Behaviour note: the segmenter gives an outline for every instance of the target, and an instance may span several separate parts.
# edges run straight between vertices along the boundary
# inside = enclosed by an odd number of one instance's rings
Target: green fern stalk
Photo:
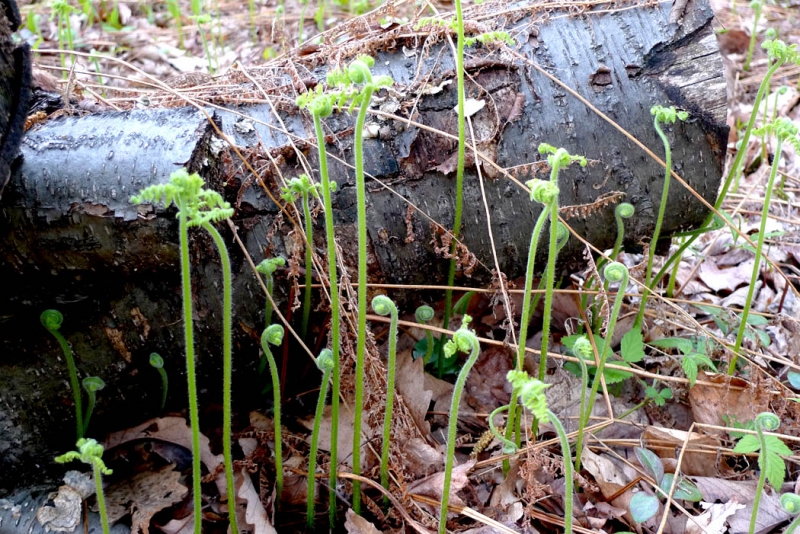
[[[320,93],[308,93],[298,98],[298,106],[308,108],[313,118],[318,147],[320,180],[322,185],[327,245],[328,267],[331,301],[331,337],[332,341],[331,354],[333,360],[332,375],[331,430],[329,488],[329,519],[331,528],[335,528],[336,518],[336,496],[338,457],[337,452],[339,413],[340,377],[340,307],[336,261],[336,250],[331,192],[332,186],[329,176],[324,132],[322,127],[321,118],[331,115],[333,108],[333,96]]]
[[[587,425],[593,409],[607,358],[612,351],[611,344],[615,327],[624,297],[624,293],[629,281],[629,275],[627,267],[618,262],[613,262],[605,267],[604,274],[607,282],[619,283],[619,287],[617,292],[606,332],[599,355],[599,359],[596,369],[590,393],[581,414],[576,442],[576,454],[575,471],[579,473],[584,431]]]
[[[446,527],[449,498],[454,460],[459,405],[468,374],[475,363],[480,353],[480,348],[478,339],[474,332],[467,328],[472,319],[466,314],[463,319],[461,328],[455,332],[453,339],[447,342],[444,352],[447,357],[452,357],[458,352],[465,352],[470,351],[470,355],[459,373],[453,391],[449,416],[447,446],[439,523],[438,534],[446,534]]]
[[[769,58],[773,61],[767,71],[755,97],[753,109],[758,110],[770,84],[770,80],[777,70],[786,63],[800,65],[800,55],[797,50],[796,44],[790,46],[778,39],[770,39],[761,44],[767,50]],[[718,197],[714,205],[715,210],[719,211],[726,197],[734,178],[738,176],[747,152],[746,148],[754,127],[758,113],[751,113],[747,126],[740,142],[742,147],[737,151],[728,174]],[[707,217],[698,231],[694,232],[665,263],[651,282],[650,290],[657,284],[674,263],[682,257],[684,251],[690,247],[699,236],[703,234],[716,217],[712,211]]]
[[[73,393],[76,422],[76,431],[77,439],[81,439],[84,435],[84,429],[82,399],[79,380],[78,381],[77,370],[71,348],[66,340],[59,330],[63,322],[63,316],[58,310],[45,310],[40,316],[40,321],[44,328],[55,337],[61,348],[67,365],[71,388]]]
[[[752,273],[749,288],[743,308],[739,327],[735,344],[733,348],[733,355],[728,370],[728,375],[733,375],[736,369],[736,364],[747,327],[747,321],[754,295],[755,286],[759,276],[763,247],[766,236],[766,224],[768,217],[770,204],[781,155],[783,143],[787,142],[793,145],[796,149],[800,149],[800,140],[797,136],[798,132],[797,126],[789,119],[782,117],[755,131],[757,135],[768,135],[774,133],[777,139],[777,144],[764,199],[757,243],[755,249],[755,262]]]
[[[452,233],[453,239],[450,249],[451,256],[448,272],[447,284],[448,288],[452,288],[455,280],[457,242],[460,234],[463,208],[463,189],[466,141],[465,126],[465,87],[464,64],[465,32],[461,0],[455,0],[457,40],[457,49],[455,58],[457,79],[457,114],[458,140],[456,178],[456,199],[454,221]],[[447,289],[445,295],[445,303],[442,328],[448,330],[451,316],[452,300],[452,289]],[[443,350],[446,334],[443,333],[440,338],[440,348],[438,356],[438,362],[437,377],[441,379],[444,371],[444,365]]]
[[[323,371],[323,375],[314,420],[309,458],[309,463],[307,481],[307,498],[306,523],[309,531],[314,531],[315,516],[315,493],[316,487],[315,478],[317,455],[321,421],[323,417],[324,408],[332,372],[334,368],[334,361],[331,349],[324,349],[316,360],[317,367]]]
[[[261,339],[261,345],[264,352],[269,363],[273,390],[273,416],[275,439],[275,449],[276,489],[276,505],[280,504],[280,498],[282,493],[283,483],[282,446],[281,417],[281,391],[279,378],[276,363],[269,347],[270,344],[277,346],[282,345],[284,334],[284,328],[276,323],[266,328],[262,334]]]
[[[381,484],[387,491],[389,487],[388,466],[391,438],[391,424],[393,412],[393,407],[395,383],[396,353],[398,321],[398,310],[393,301],[386,296],[378,295],[372,301],[372,307],[375,313],[383,316],[390,315],[390,320],[388,359],[387,364],[388,369],[386,406],[384,415],[383,434],[380,468]],[[384,497],[385,505],[389,503],[388,497]]]
[[[659,210],[649,248],[647,267],[645,273],[645,287],[651,288],[652,268],[655,252],[660,235],[664,214],[666,210],[671,175],[672,161],[670,142],[661,128],[661,123],[674,124],[677,119],[684,121],[689,117],[687,112],[678,112],[674,107],[666,108],[656,105],[651,108],[651,113],[654,117],[653,125],[663,143],[665,151],[665,173]],[[639,329],[642,323],[649,291],[645,290],[642,294],[639,311],[634,323],[634,329]]]

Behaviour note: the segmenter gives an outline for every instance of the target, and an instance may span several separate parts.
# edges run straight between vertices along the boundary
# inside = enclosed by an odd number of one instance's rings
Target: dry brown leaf
[[[756,415],[768,409],[769,403],[772,393],[765,388],[755,388],[751,386],[743,379],[736,377],[732,378],[722,374],[707,374],[700,370],[698,374],[698,382],[689,391],[689,401],[694,419],[697,423],[724,426],[723,415],[735,416],[738,421],[743,422],[755,419]],[[735,389],[728,387],[716,387],[704,385],[700,381],[743,387],[744,389]],[[708,429],[707,433],[720,434],[724,431],[716,431]]]
[[[622,517],[627,513],[627,509],[617,508],[605,502],[599,502],[595,504],[591,502],[587,502],[583,510],[586,517],[590,525],[594,529],[602,529],[608,520],[612,520]]]
[[[174,519],[159,528],[164,534],[193,534],[194,530],[193,519],[193,515],[191,514],[181,519]]]
[[[439,500],[441,500],[444,481],[444,472],[441,471],[414,482],[407,487],[408,493],[426,496]],[[463,505],[462,501],[456,494],[469,483],[468,473],[475,464],[475,460],[471,460],[463,464],[454,467],[452,471],[449,502],[454,505]],[[438,510],[430,512],[438,514]]]
[[[738,481],[706,477],[698,477],[693,480],[703,496],[703,501],[727,503],[739,505],[733,514],[729,514],[727,522],[732,533],[748,532],[757,481]],[[791,517],[780,507],[780,496],[766,487],[760,502],[756,528],[756,532],[767,532]]]
[[[424,363],[421,358],[414,361],[412,355],[412,350],[408,349],[397,353],[395,385],[399,396],[403,398],[413,420],[424,436],[430,435],[430,425],[426,419],[433,393],[425,388],[424,369]]]
[[[235,482],[236,490],[236,498],[237,504],[236,509],[237,519],[240,525],[246,525],[251,528],[247,529],[254,534],[278,534],[268,517],[267,513],[253,484],[249,474],[244,468],[241,471],[236,473],[236,478]]]
[[[694,432],[690,434],[684,431],[651,426],[647,426],[641,437],[644,446],[654,452],[662,459],[677,459],[676,452],[682,447],[688,436],[688,447],[684,454],[681,465],[681,473],[690,476],[715,476],[719,474],[716,467],[716,450],[720,445],[719,439],[706,435]],[[698,452],[702,446],[709,452]]]
[[[181,417],[166,417],[152,419],[132,428],[111,434],[105,439],[104,448],[108,450],[133,440],[140,439],[156,439],[171,442],[191,450],[192,444],[192,435],[191,430],[185,419]],[[223,461],[223,455],[214,455],[211,451],[208,438],[201,433],[200,437],[201,451],[201,458],[207,469],[212,472]]]
[[[729,268],[720,268],[717,262],[710,258],[700,266],[697,276],[707,286],[714,291],[722,291],[731,292],[744,285],[749,285],[754,265],[754,260],[751,256],[750,260]]]
[[[353,414],[347,410],[340,410],[339,415],[337,443],[338,443],[338,456],[340,464],[351,466],[352,462],[353,440]],[[331,420],[331,407],[326,405],[320,425],[318,443],[319,449],[323,451],[330,451],[332,421]],[[313,429],[313,419],[303,420],[302,424],[309,430]],[[368,415],[365,410],[362,423],[362,427],[365,431],[369,430],[366,419]],[[362,459],[366,457],[362,453]]]
[[[403,450],[405,458],[405,467],[409,472],[419,476],[426,476],[434,472],[442,469],[444,464],[444,454],[439,450],[431,446],[419,438],[415,437],[403,444]]]
[[[604,497],[609,498],[616,494],[630,482],[637,475],[622,463],[605,455],[594,454],[587,446],[582,453],[582,465],[594,478]],[[629,523],[633,524],[632,518],[628,512],[633,494],[632,489],[628,489],[610,502],[615,508],[627,510],[624,516]]]
[[[505,522],[516,523],[523,515],[523,508],[519,494],[521,489],[525,486],[525,482],[520,476],[519,462],[516,459],[512,461],[510,469],[502,482],[494,487],[489,500],[488,507],[498,513],[495,517],[498,521]]]
[[[346,516],[345,529],[350,534],[380,534],[381,532],[371,523],[362,517],[356,514],[352,509],[347,509]]]
[[[728,518],[739,510],[746,507],[733,501],[726,503],[714,504],[703,502],[698,504],[706,510],[701,514],[694,517],[694,522],[688,520],[686,528],[686,534],[725,534],[727,531]]]
[[[480,358],[477,360],[467,378],[465,389],[467,403],[474,412],[489,413],[499,406],[509,404],[512,388],[506,377],[508,371],[512,369],[513,354],[505,348],[492,346],[482,352]]]
[[[109,519],[114,523],[125,515],[132,514],[132,523],[131,530],[132,534],[140,532],[148,534],[150,521],[156,513],[181,501],[188,492],[188,488],[179,483],[180,472],[173,470],[175,466],[171,464],[156,471],[146,471],[136,474],[130,479],[119,481],[109,486],[105,491],[105,495],[108,507]]]

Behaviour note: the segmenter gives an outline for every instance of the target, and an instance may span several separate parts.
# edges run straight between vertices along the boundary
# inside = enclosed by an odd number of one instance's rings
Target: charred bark
[[[162,353],[172,380],[170,406],[180,408],[184,396],[182,342],[177,327],[181,319],[177,226],[174,214],[131,205],[128,197],[150,184],[165,182],[172,171],[183,166],[199,172],[237,208],[235,222],[252,258],[302,251],[302,243],[267,193],[244,172],[239,157],[221,142],[216,129],[195,107],[96,114],[48,121],[25,135],[22,160],[3,197],[0,224],[2,288],[0,302],[0,422],[6,429],[4,454],[0,456],[0,489],[41,478],[41,470],[25,479],[6,465],[49,465],[53,455],[73,447],[66,374],[55,347],[38,325],[39,312],[58,307],[66,317],[63,331],[75,348],[81,375],[99,374],[109,386],[100,394],[95,430],[124,427],[156,413],[161,383],[147,363],[151,351]],[[520,44],[520,53],[549,71],[655,152],[663,153],[649,110],[653,104],[674,104],[689,111],[692,119],[671,129],[674,168],[703,198],[713,203],[720,181],[727,138],[724,79],[707,3],[699,0],[677,15],[666,5],[568,17],[551,11],[549,21],[499,16]],[[368,227],[371,244],[371,280],[401,283],[435,283],[443,280],[447,263],[434,249],[443,246],[432,219],[448,229],[453,223],[456,142],[414,125],[419,123],[455,135],[455,77],[450,49],[442,43],[426,46],[424,34],[396,31],[379,46],[375,72],[392,75],[397,84],[380,106],[399,118],[372,115],[374,137],[365,142],[366,171],[377,180],[368,181]],[[561,206],[593,206],[567,218],[573,229],[600,248],[610,247],[615,235],[613,208],[622,199],[635,205],[637,214],[625,227],[629,245],[649,240],[660,199],[664,169],[578,99],[522,61],[499,51],[475,49],[468,60],[468,97],[486,101],[486,107],[471,118],[479,151],[521,181],[547,172],[536,149],[541,141],[584,155],[592,162],[586,169],[569,168],[561,176]],[[312,122],[284,99],[276,98],[283,122],[303,155],[294,152],[267,104],[208,109],[223,132],[259,169],[267,189],[278,198],[280,177],[303,173],[302,157],[315,169]],[[540,210],[521,189],[488,162],[480,163],[501,270],[511,278],[522,273],[531,229]],[[244,391],[259,391],[256,339],[263,325],[263,298],[243,256],[224,227],[234,265],[237,407],[241,411],[261,401]],[[207,356],[201,358],[201,386],[213,401],[218,396],[220,292],[218,263],[211,242],[198,232],[192,242],[197,342]],[[489,281],[493,264],[476,164],[473,157],[466,176],[463,242],[477,260],[471,284]],[[355,265],[355,195],[352,172],[341,162],[330,169],[339,184],[334,206],[345,263]],[[664,233],[698,225],[708,211],[681,185],[672,183]],[[336,113],[327,123],[330,153],[352,163],[352,118]],[[292,97],[300,81],[274,70],[271,93]],[[322,79],[323,52],[292,59]],[[565,269],[580,262],[583,246],[573,240],[563,254]],[[325,250],[320,217],[314,234],[317,252]],[[240,77],[241,94],[261,95],[259,90]],[[287,298],[289,284],[279,285],[278,297]],[[302,389],[299,377],[287,390]],[[280,166],[271,168],[267,152]],[[407,200],[427,215],[408,208]]]

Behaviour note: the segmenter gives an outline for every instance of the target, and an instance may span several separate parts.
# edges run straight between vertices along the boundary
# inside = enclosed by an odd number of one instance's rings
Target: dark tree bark
[[[244,173],[239,157],[221,145],[215,127],[194,107],[105,113],[50,121],[25,135],[22,151],[24,157],[3,198],[0,224],[2,289],[0,293],[0,423],[6,428],[0,461],[0,492],[49,474],[52,456],[72,447],[71,398],[57,348],[37,323],[41,310],[56,307],[66,316],[63,332],[74,346],[81,375],[99,374],[109,386],[101,393],[94,432],[131,425],[157,413],[161,382],[147,363],[151,351],[161,352],[172,381],[170,407],[182,407],[184,395],[177,234],[174,212],[131,206],[128,197],[148,185],[166,182],[171,171],[184,166],[200,173],[235,206],[238,231],[255,262],[268,255],[302,253],[302,243],[266,192]],[[706,200],[713,203],[719,184],[727,140],[725,83],[706,1],[690,1],[684,13],[671,13],[669,4],[570,17],[553,10],[547,21],[507,14],[494,17],[521,43],[520,53],[550,72],[658,154],[664,153],[649,111],[653,104],[674,104],[689,111],[692,119],[671,129],[674,168]],[[594,205],[585,216],[563,214],[578,233],[600,248],[610,247],[615,235],[613,208],[623,199],[636,205],[637,214],[626,226],[628,245],[635,245],[651,236],[663,184],[664,169],[575,97],[524,62],[503,52],[475,49],[467,61],[469,97],[487,102],[471,119],[480,151],[522,181],[548,172],[536,150],[541,141],[587,156],[591,163],[586,169],[568,168],[560,178],[561,206]],[[454,219],[455,141],[403,121],[372,115],[376,135],[365,143],[366,171],[378,180],[368,181],[368,227],[371,244],[371,280],[402,283],[442,283],[448,265],[431,243],[436,228],[405,200],[448,229]],[[425,47],[425,34],[403,27],[385,31],[374,71],[393,75],[396,90],[385,93],[381,109],[455,135],[455,78],[450,49],[441,43]],[[256,164],[274,198],[279,196],[278,179],[303,173],[300,159],[267,104],[233,107],[226,110],[208,108],[226,136]],[[523,271],[531,229],[540,209],[521,188],[485,161],[480,164],[501,271],[512,278]],[[263,295],[227,228],[223,228],[234,262],[236,408],[243,411],[261,401],[252,393],[264,382],[256,375],[258,334],[263,326]],[[207,236],[192,232],[194,298],[204,400],[218,400],[220,293],[217,255]],[[310,72],[322,80],[328,47],[266,71],[272,77],[264,83],[308,165],[316,169],[312,122],[290,103],[301,80],[285,72]],[[489,281],[493,262],[480,183],[472,157],[465,180],[464,244],[478,260],[471,285]],[[352,172],[340,162],[330,169],[339,186],[334,205],[338,238],[347,264],[355,265],[355,194]],[[673,181],[663,232],[695,227],[708,212],[683,186]],[[327,122],[330,153],[352,163],[352,117],[336,113]],[[577,265],[584,250],[574,239],[563,253],[564,269]],[[263,98],[247,79],[234,72],[229,79],[241,83],[240,97]],[[325,251],[320,217],[314,229],[317,252]],[[44,468],[20,477],[18,466],[35,463]],[[278,284],[278,297],[287,298],[287,284]],[[279,163],[280,173],[272,167],[265,151]],[[286,389],[304,389],[297,378]]]

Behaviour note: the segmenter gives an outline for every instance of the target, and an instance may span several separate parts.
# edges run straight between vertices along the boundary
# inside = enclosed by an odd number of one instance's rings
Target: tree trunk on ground
[[[81,376],[98,375],[106,381],[94,420],[92,433],[128,427],[158,413],[161,382],[147,360],[153,350],[163,354],[171,380],[169,408],[181,408],[185,394],[177,228],[174,212],[131,206],[128,197],[151,184],[164,183],[176,168],[198,171],[238,209],[234,217],[238,232],[256,263],[266,254],[302,258],[302,239],[261,187],[248,177],[238,156],[221,143],[213,125],[196,108],[167,108],[104,113],[49,121],[28,132],[23,142],[23,159],[13,175],[0,204],[0,271],[3,283],[0,293],[0,423],[5,427],[0,462],[0,493],[53,474],[52,457],[74,446],[71,398],[58,348],[39,325],[40,311],[56,307],[66,316],[62,331],[74,347]],[[673,104],[689,111],[692,119],[671,129],[674,169],[712,204],[719,186],[727,140],[725,83],[706,1],[690,1],[683,13],[671,13],[669,4],[573,17],[554,11],[517,17],[510,10],[491,18],[514,36],[520,53],[555,76],[661,156],[664,149],[652,126],[650,106]],[[344,64],[356,50],[379,51],[375,72],[394,76],[395,86],[379,107],[402,118],[371,115],[375,136],[365,144],[366,171],[377,180],[368,180],[368,227],[372,253],[370,264],[372,282],[443,284],[448,263],[434,250],[435,220],[449,230],[454,217],[455,141],[401,120],[408,119],[455,135],[456,84],[451,51],[425,29],[415,33],[408,25],[380,31],[367,26],[355,33],[376,40],[351,42],[336,48]],[[479,48],[467,58],[468,97],[485,101],[485,107],[471,118],[479,151],[522,182],[548,173],[536,148],[543,141],[589,158],[587,169],[567,168],[560,177],[562,206],[595,204],[587,213],[564,216],[576,232],[601,249],[610,247],[616,234],[612,210],[623,198],[636,206],[636,216],[626,224],[626,242],[632,246],[650,238],[661,195],[664,169],[578,99],[524,62],[502,51]],[[317,166],[312,121],[293,106],[295,92],[308,72],[320,80],[333,49],[303,50],[290,61],[251,71],[273,100],[301,155],[294,151],[261,91],[241,72],[233,70],[226,81],[240,84],[235,94],[209,88],[197,90],[229,109],[206,107],[228,138],[262,174],[266,188],[278,199],[280,181]],[[263,326],[263,294],[227,227],[222,227],[234,264],[235,408],[245,413],[262,399],[242,392],[260,391],[266,379],[257,376],[257,339]],[[193,230],[191,246],[200,384],[206,400],[219,401],[221,292],[218,256],[207,236]],[[486,161],[480,165],[500,269],[511,278],[523,273],[531,229],[540,209],[524,191]],[[463,242],[477,260],[471,281],[462,274],[459,283],[476,285],[490,280],[493,263],[484,202],[472,157],[465,177]],[[335,161],[330,172],[339,185],[334,202],[338,238],[346,264],[355,265],[355,194],[352,171]],[[673,180],[663,233],[696,226],[708,212],[684,187]],[[352,163],[352,116],[335,113],[326,123],[330,154]],[[287,396],[318,380],[305,359],[287,388]],[[585,248],[573,238],[562,256],[565,268],[578,264]],[[285,302],[290,292],[285,273],[279,273],[276,295]],[[322,218],[317,217],[314,240],[318,253],[324,250]],[[152,103],[175,101],[174,96],[150,97]],[[232,105],[261,98],[262,104]],[[418,304],[423,295],[405,295]]]

